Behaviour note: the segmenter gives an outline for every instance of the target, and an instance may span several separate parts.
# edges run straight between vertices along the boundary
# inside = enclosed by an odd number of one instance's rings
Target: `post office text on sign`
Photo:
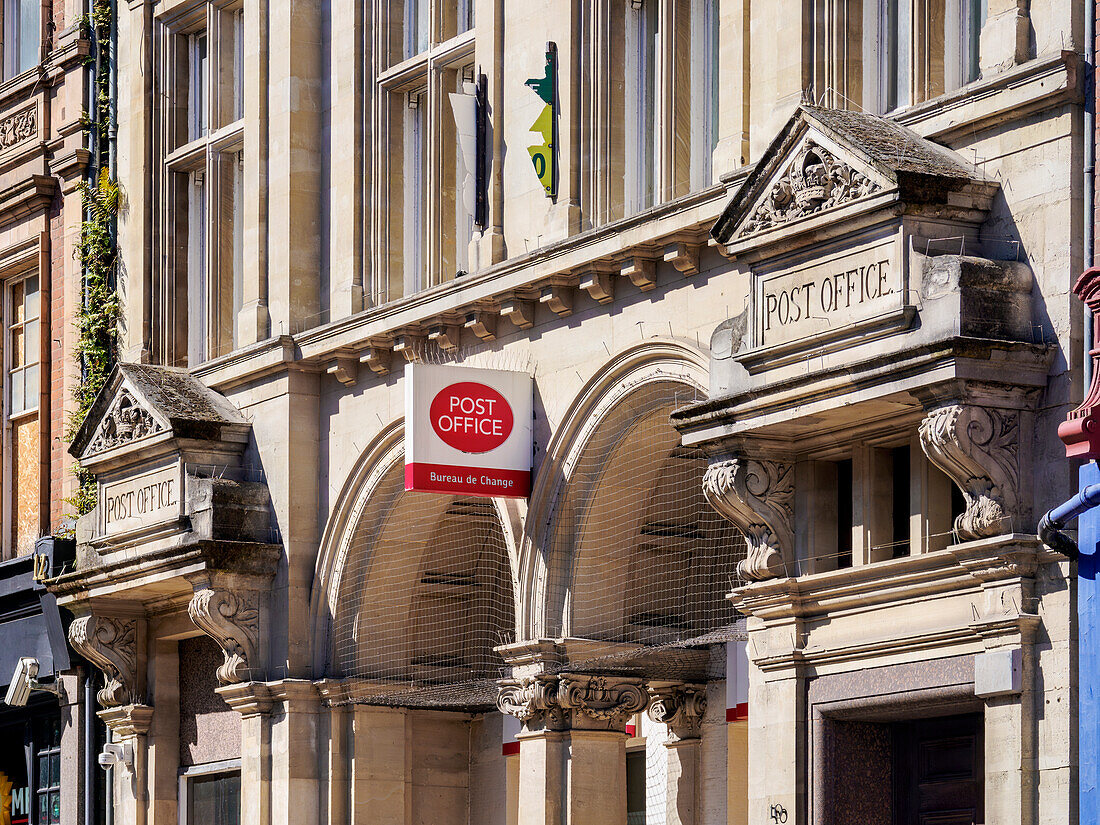
[[[166,479],[150,483],[136,489],[107,496],[105,500],[105,520],[107,525],[137,516],[142,516],[166,508],[175,506],[178,502],[175,488],[177,479]]]
[[[819,279],[815,279],[776,291],[764,290],[764,331],[772,330],[773,326],[782,326],[848,309],[894,293],[894,289],[888,283],[890,272],[890,259],[886,258],[864,265],[839,271]]]

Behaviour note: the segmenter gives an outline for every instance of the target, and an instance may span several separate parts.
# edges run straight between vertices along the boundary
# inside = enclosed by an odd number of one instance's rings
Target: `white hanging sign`
[[[531,483],[533,380],[527,373],[448,365],[408,364],[405,369],[406,404],[405,427],[405,489],[464,495],[523,498],[529,496]]]

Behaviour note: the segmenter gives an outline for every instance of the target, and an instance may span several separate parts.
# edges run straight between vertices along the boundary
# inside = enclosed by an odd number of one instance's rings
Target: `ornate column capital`
[[[217,670],[217,677],[222,686],[245,681],[251,670],[257,668],[257,649],[259,634],[260,608],[260,593],[255,590],[207,586],[197,588],[188,606],[188,614],[195,625],[219,644],[223,651],[224,662]]]
[[[701,733],[701,723],[707,707],[706,685],[665,682],[650,682],[648,688],[651,699],[647,713],[654,722],[666,724],[670,733],[675,741],[700,738]]]
[[[147,735],[151,725],[154,708],[143,704],[131,704],[100,711],[98,715],[115,736],[124,739]]]
[[[138,619],[93,615],[85,615],[75,619],[69,627],[68,636],[70,645],[105,674],[105,685],[96,693],[99,702],[105,709],[138,703],[137,678],[138,651],[137,644]]]
[[[966,505],[964,512],[957,517],[954,526],[960,540],[969,541],[1012,532],[1015,522],[1021,521],[1020,502],[1021,459],[1020,430],[1020,411],[957,403],[931,410],[920,424],[919,431],[922,447],[929,460],[947,475],[962,491]]]
[[[746,558],[738,563],[738,572],[747,579],[760,580],[788,576],[788,566],[793,560],[793,465],[788,462],[737,457],[718,461],[709,465],[703,480],[703,490],[708,501],[717,511],[736,525],[744,535],[748,546]]]
[[[498,709],[520,719],[528,730],[543,728],[551,730],[581,729],[625,731],[626,720],[632,715],[645,709],[650,699],[640,678],[566,673],[554,676],[540,676],[519,680],[502,680],[497,702]]]

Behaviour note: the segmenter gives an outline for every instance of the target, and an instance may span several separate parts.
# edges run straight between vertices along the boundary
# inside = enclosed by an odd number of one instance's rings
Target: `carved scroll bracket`
[[[707,707],[706,689],[705,685],[659,682],[651,682],[648,687],[651,698],[647,713],[654,722],[666,724],[674,740],[696,739],[700,737],[702,721]]]
[[[919,430],[922,447],[927,457],[959,487],[965,498],[965,511],[956,518],[955,529],[960,540],[967,541],[990,537],[1011,532],[1021,516],[1019,490],[1021,475],[1020,412],[967,404],[952,404],[931,411],[921,423]]]
[[[74,619],[68,631],[69,641],[76,650],[105,674],[105,685],[97,694],[98,702],[106,708],[140,703],[137,687],[138,646],[137,641],[139,620],[135,619],[88,615]]]
[[[251,680],[250,672],[258,666],[258,647],[260,616],[260,595],[258,591],[225,586],[197,586],[188,608],[189,616],[195,625],[219,644],[223,651],[224,662],[217,670],[217,678],[221,684],[226,685]]]
[[[739,528],[745,536],[748,545],[747,556],[738,566],[738,572],[746,578],[756,580],[787,576],[787,566],[793,558],[793,465],[787,462],[740,458],[717,461],[709,466],[703,481],[703,490],[708,500],[715,509]]]

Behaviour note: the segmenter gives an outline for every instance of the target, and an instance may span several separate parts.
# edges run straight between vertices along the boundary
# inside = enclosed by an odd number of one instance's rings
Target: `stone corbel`
[[[137,680],[138,649],[137,644],[138,620],[94,615],[86,615],[75,619],[69,627],[68,636],[70,645],[105,674],[105,686],[96,693],[100,705],[109,708],[138,703]]]
[[[957,517],[954,527],[960,541],[967,541],[990,537],[1011,532],[1020,516],[1019,487],[1021,475],[1020,458],[1020,412],[969,404],[952,404],[931,411],[920,424],[919,430],[922,447],[929,460],[948,476],[962,490],[966,505],[964,512]]]
[[[385,346],[377,344],[372,344],[361,352],[359,358],[361,364],[364,364],[373,372],[380,375],[385,375],[390,373],[392,352],[389,346]]]
[[[428,340],[433,343],[445,352],[455,352],[459,347],[462,326],[454,323],[444,322],[431,327],[428,334]]]
[[[793,466],[788,462],[742,458],[734,458],[711,463],[703,479],[703,489],[707,499],[717,511],[736,525],[744,535],[748,546],[746,558],[738,564],[738,573],[748,579],[759,580],[787,576],[787,565],[793,558]]]
[[[332,375],[346,387],[354,386],[358,378],[359,359],[353,355],[340,353],[326,364],[326,373]]]
[[[496,337],[497,316],[495,312],[484,309],[474,309],[465,315],[464,328],[471,330],[481,341],[493,341]]]
[[[706,710],[707,702],[705,685],[664,682],[652,682],[647,686],[651,699],[647,712],[648,716],[655,722],[667,725],[669,731],[676,740],[695,739],[700,737],[702,720]]]
[[[260,593],[256,590],[207,585],[197,587],[188,606],[188,614],[195,625],[219,644],[223,652],[224,662],[217,670],[218,683],[225,685],[251,680],[249,671],[258,667],[258,647],[260,615]]]
[[[529,329],[533,326],[535,318],[535,302],[531,300],[520,298],[513,295],[505,297],[500,300],[500,315],[509,319],[518,329]]]

